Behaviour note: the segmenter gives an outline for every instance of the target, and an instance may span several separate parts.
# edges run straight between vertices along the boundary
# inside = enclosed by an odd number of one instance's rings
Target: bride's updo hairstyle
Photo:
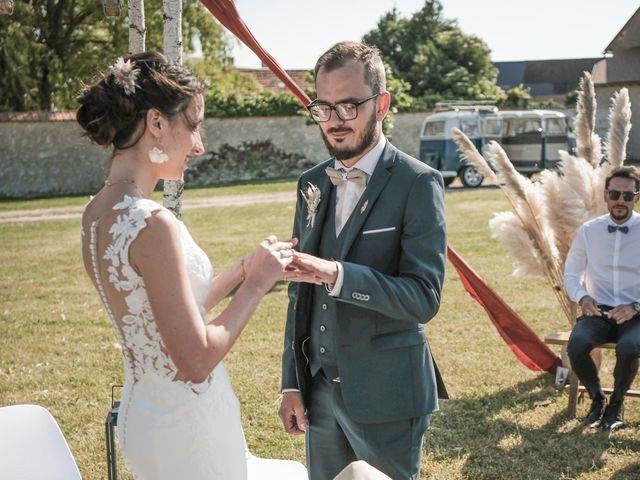
[[[198,79],[186,68],[179,64],[170,61],[162,54],[155,52],[144,52],[119,59],[102,78],[92,85],[88,85],[77,99],[81,105],[75,117],[85,133],[94,143],[104,146],[113,145],[114,149],[124,149],[134,146],[143,135],[145,129],[138,127],[145,122],[148,109],[154,108],[171,120],[187,109],[194,98],[203,93],[206,83]]]

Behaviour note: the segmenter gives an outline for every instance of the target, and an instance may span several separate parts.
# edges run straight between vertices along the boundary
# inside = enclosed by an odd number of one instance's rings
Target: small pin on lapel
[[[363,214],[366,209],[368,205],[368,198],[362,206],[360,212],[360,214]]]

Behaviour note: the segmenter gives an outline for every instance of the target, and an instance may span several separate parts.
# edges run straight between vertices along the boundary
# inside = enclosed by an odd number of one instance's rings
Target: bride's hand
[[[285,270],[291,263],[293,256],[293,248],[297,243],[297,239],[293,239],[289,241],[279,241],[273,234],[260,243],[252,254],[246,259],[244,263],[246,274],[245,282],[254,283],[266,290],[270,289],[276,281],[283,279]]]

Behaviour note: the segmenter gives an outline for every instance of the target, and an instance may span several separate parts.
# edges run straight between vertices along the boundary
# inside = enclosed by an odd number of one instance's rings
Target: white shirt
[[[357,182],[351,181],[347,181],[336,188],[336,211],[335,220],[336,236],[339,234],[359,200],[366,187]],[[339,161],[335,159],[334,168],[339,169],[343,169],[349,172],[355,168],[363,171],[366,175],[366,182],[367,184],[376,167],[379,159],[386,144],[386,140],[385,136],[381,134],[380,139],[377,144],[351,167],[347,168]]]
[[[337,237],[348,219],[359,200],[366,187],[362,188],[362,186],[356,182],[347,181],[344,185],[336,187],[336,217],[335,221],[336,235]],[[334,164],[336,169],[340,168],[344,169],[348,172],[355,168],[365,172],[367,179],[367,184],[374,171],[386,145],[387,141],[385,136],[381,134],[378,143],[368,152],[354,165],[347,169],[340,161],[336,160]],[[339,296],[342,287],[344,275],[341,263],[337,261],[338,274],[336,282],[329,291],[329,295],[336,297]]]
[[[608,214],[589,221],[581,226],[569,251],[565,265],[564,282],[569,297],[576,302],[587,295],[595,299],[597,303],[614,307],[640,301],[640,214],[633,212],[631,217],[623,224],[619,225],[614,223]],[[619,231],[609,233],[608,225],[628,227],[629,231],[625,234]]]

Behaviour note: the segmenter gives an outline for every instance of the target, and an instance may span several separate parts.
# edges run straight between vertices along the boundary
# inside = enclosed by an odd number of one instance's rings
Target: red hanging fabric
[[[305,108],[311,100],[305,93],[293,80],[289,75],[267,51],[260,45],[241,18],[232,0],[202,0],[202,2],[219,21],[258,56],[265,66],[266,66],[277,76],[278,76],[289,89],[298,99]]]
[[[465,288],[484,308],[499,333],[522,364],[534,371],[544,370],[554,374],[556,367],[560,365],[560,360],[518,316],[477,274],[449,245],[448,250],[448,259],[454,266]],[[232,0],[200,0],[222,24],[254,52],[269,69],[283,81],[304,107],[310,102],[309,98],[272,56],[262,48],[241,18]]]
[[[531,370],[538,371],[543,370],[553,374],[561,362],[558,357],[519,317],[458,254],[452,247],[448,246],[448,258],[455,268],[461,280],[464,287],[476,301],[482,305],[498,332],[521,363]]]

